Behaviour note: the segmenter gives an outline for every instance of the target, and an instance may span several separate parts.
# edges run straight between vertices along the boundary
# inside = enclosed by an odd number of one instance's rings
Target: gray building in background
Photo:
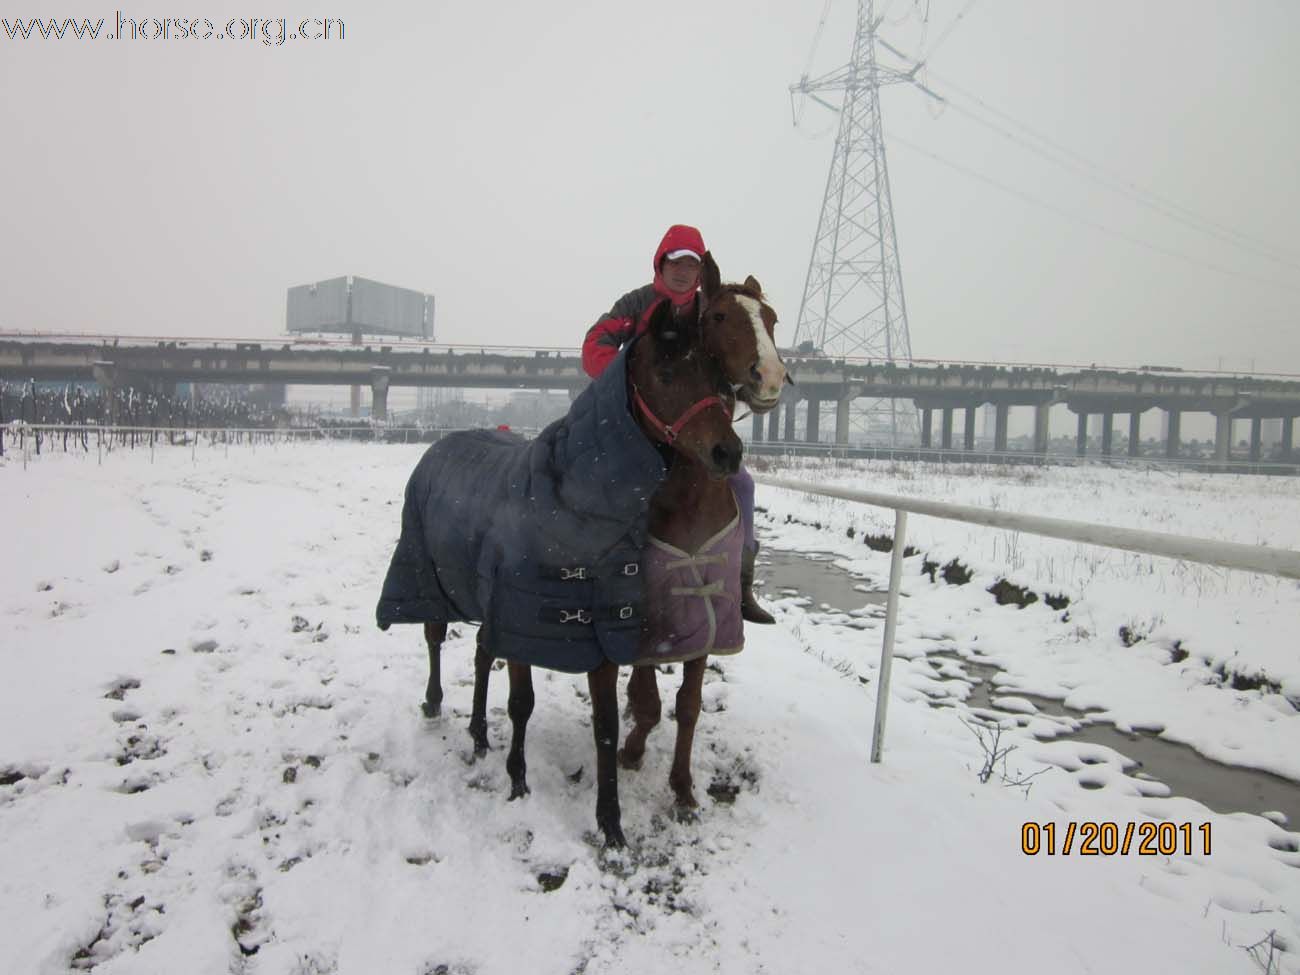
[[[361,335],[368,334],[434,340],[434,297],[430,294],[386,284],[357,276],[345,276],[289,288],[287,295],[286,324],[290,333],[339,333],[351,336],[359,343]]]
[[[434,295],[386,284],[357,276],[344,276],[289,288],[287,293],[286,328],[289,333],[335,333],[349,336],[353,344],[361,345],[363,335],[391,336],[432,341],[434,337]],[[361,389],[355,385],[350,388],[350,410],[353,417],[361,416]],[[421,389],[417,395],[417,407],[427,409],[431,403],[429,390]]]

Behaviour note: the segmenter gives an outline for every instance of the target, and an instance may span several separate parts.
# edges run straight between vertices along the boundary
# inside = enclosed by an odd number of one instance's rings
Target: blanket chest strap
[[[590,625],[597,617],[614,621],[627,621],[637,618],[637,610],[635,604],[622,604],[610,607],[598,613],[584,607],[569,608],[554,606],[544,606],[538,612],[538,622],[564,624],[576,623],[584,625]]]
[[[591,581],[599,578],[590,566],[554,566],[540,565],[537,570],[537,577],[549,581]],[[626,577],[638,576],[640,572],[640,566],[638,562],[628,562],[619,567],[613,574]]]

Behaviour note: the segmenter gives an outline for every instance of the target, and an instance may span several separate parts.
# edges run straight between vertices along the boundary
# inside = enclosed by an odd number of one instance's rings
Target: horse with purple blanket
[[[378,624],[424,623],[431,668],[424,712],[436,716],[441,705],[440,649],[448,621],[480,621],[472,730],[476,755],[486,752],[486,688],[492,658],[509,662],[512,743],[507,762],[513,798],[527,793],[524,736],[533,705],[531,665],[588,675],[597,752],[597,819],[610,846],[624,843],[617,793],[617,667],[637,665],[628,691],[636,724],[623,755],[624,765],[635,765],[651,723],[655,663],[690,658],[679,699],[677,756],[671,779],[680,805],[691,805],[690,748],[707,653],[738,651],[744,642],[734,613],[737,510],[726,477],[740,465],[741,445],[730,425],[735,398],[747,396],[758,330],[775,322],[755,281],[722,287],[711,259],[712,279],[700,323],[676,324],[667,309],[573,405],[569,413],[530,443],[507,433],[474,431],[445,438],[427,451],[408,483],[399,540],[377,610]],[[684,598],[700,608],[684,615],[674,605]],[[666,581],[658,569],[681,577]]]

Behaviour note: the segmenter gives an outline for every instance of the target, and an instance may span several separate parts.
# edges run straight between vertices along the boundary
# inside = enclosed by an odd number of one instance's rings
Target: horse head
[[[705,344],[709,352],[720,364],[737,397],[756,414],[764,414],[778,405],[784,383],[791,381],[775,345],[774,328],[777,318],[775,311],[764,301],[761,287],[754,277],[748,276],[742,284],[722,284],[718,265],[707,251],[703,257],[702,279],[703,304],[700,319]]]
[[[665,300],[653,313],[647,330],[638,340],[629,359],[628,375],[634,411],[642,427],[652,439],[670,446],[674,450],[701,465],[712,479],[732,476],[739,468],[743,447],[731,424],[735,400],[731,386],[718,363],[705,348],[696,322],[675,319],[670,303]]]

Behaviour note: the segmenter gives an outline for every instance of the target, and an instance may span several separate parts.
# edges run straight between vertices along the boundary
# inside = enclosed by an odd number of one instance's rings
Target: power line
[[[930,72],[930,77],[1018,129],[1042,145],[1028,142],[967,108],[926,88],[922,89],[945,105],[1062,168],[1073,169],[1077,174],[1183,225],[1289,269],[1300,271],[1300,266],[1291,255],[1272,245],[1260,241],[1233,228],[1204,216],[1133,181],[1113,173],[1074,150],[1055,141],[951,81]],[[913,77],[924,69],[928,71],[926,59],[912,56],[887,43],[881,37],[880,42],[892,53],[913,65],[908,74]],[[967,4],[936,43],[935,47],[947,37],[977,0],[968,0]]]
[[[1037,146],[948,98],[946,103],[956,111],[1055,164],[1074,171],[1100,185],[1185,226],[1294,270],[1300,270],[1300,265],[1274,247],[1200,214],[1193,210],[1123,177],[1113,173],[1079,153],[1053,140],[953,83],[931,72],[930,78],[946,88],[957,92],[1041,143]]]
[[[950,101],[949,107],[1033,153],[1059,166],[1072,170],[1093,182],[1178,223],[1247,252],[1256,257],[1271,261],[1289,269],[1300,271],[1300,266],[1251,241],[1235,236],[1230,232],[1185,216],[1155,198],[1147,198],[1129,185],[1090,172],[1080,164],[1054,156],[1047,150],[1023,139],[1011,132]]]
[[[825,0],[811,46],[807,57],[802,75],[807,76],[811,71],[812,65],[825,27],[831,4],[831,0]]]
[[[825,0],[812,43],[810,47],[801,77],[805,79],[809,77],[816,54],[826,23],[832,0]],[[792,93],[791,102],[793,125],[798,126],[802,116],[802,109],[805,102],[800,102],[797,107]]]
[[[978,0],[967,0],[966,4],[958,13],[954,19],[926,51],[922,45],[922,60],[918,63],[923,66],[926,61],[932,57],[938,48],[957,28]]]
[[[945,166],[1016,197],[1023,201],[1098,231],[1159,254],[1195,265],[1221,274],[1268,285],[1295,294],[1300,294],[1300,287],[1286,283],[1218,265],[1111,228],[1094,220],[1079,215],[1025,193],[904,139],[891,132],[887,134],[889,140],[927,157]]]
[[[1288,255],[1276,248],[1202,215],[1172,200],[1165,198],[1127,178],[1112,173],[1074,150],[1062,145],[954,83],[931,72],[930,78],[946,88],[956,92],[1025,133],[1042,145],[1035,145],[974,111],[955,102],[949,97],[941,97],[942,103],[1054,164],[1070,170],[1136,203],[1201,233],[1292,270],[1300,270],[1300,266]],[[894,52],[920,69],[925,63],[891,47]]]

